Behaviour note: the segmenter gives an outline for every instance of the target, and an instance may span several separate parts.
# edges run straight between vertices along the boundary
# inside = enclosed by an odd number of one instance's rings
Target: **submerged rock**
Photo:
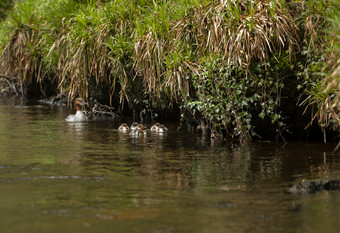
[[[289,190],[290,192],[295,193],[309,194],[313,194],[319,191],[330,190],[340,190],[340,179],[335,179],[327,180],[321,179],[323,180],[303,180],[301,181],[297,184],[292,186]]]

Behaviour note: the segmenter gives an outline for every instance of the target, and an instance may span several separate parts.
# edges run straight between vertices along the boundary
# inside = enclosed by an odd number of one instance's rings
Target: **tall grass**
[[[304,77],[309,88],[307,89],[308,95],[306,101],[310,107],[314,110],[310,123],[311,125],[316,118],[324,134],[324,140],[326,143],[326,129],[331,128],[335,131],[339,131],[340,127],[340,41],[340,3],[337,1],[323,2],[325,1],[320,1],[313,5],[309,4],[309,7],[314,10],[312,16],[306,20],[308,20],[306,24],[311,36],[308,45],[308,49],[314,49],[313,55],[316,56],[306,68]],[[315,46],[315,42],[323,41],[325,43],[319,43]],[[327,24],[327,27],[322,27],[322,24]]]

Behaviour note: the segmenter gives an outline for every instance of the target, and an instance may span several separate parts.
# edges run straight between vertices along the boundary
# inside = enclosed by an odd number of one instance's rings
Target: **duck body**
[[[157,132],[159,129],[160,124],[158,123],[156,123],[149,129],[153,132]]]
[[[65,120],[67,122],[83,122],[88,120],[88,119],[85,115],[83,111],[76,111],[76,114],[72,114],[68,116]]]
[[[130,130],[128,125],[125,123],[123,123],[118,129],[119,132],[124,133],[129,133],[129,129]]]
[[[139,128],[138,125],[140,125],[136,122],[133,122],[131,126],[130,127],[130,131],[132,132],[138,129]]]
[[[157,132],[160,133],[164,133],[168,131],[168,130],[165,126],[161,124],[162,125],[159,125]]]
[[[132,127],[130,128],[131,130],[129,134],[129,135],[137,137],[142,136],[146,136],[147,134],[147,127],[144,126],[140,124],[136,127],[132,128]]]
[[[83,110],[82,112],[82,107],[88,106],[88,105],[84,100],[83,98],[77,98],[74,103],[74,106],[76,110],[76,112],[75,114],[71,114],[64,120],[67,122],[83,122],[88,120],[88,119],[85,114]]]

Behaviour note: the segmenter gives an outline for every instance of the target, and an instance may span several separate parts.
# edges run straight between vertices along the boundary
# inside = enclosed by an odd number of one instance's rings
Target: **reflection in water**
[[[81,135],[86,123],[82,122],[71,122],[73,123],[68,122],[67,125],[67,126],[70,130],[74,130],[74,131],[77,135]]]
[[[128,134],[117,133],[118,122],[101,122],[67,123],[63,120],[72,110],[65,107],[44,105],[29,105],[25,103],[0,104],[0,181],[1,195],[0,215],[3,232],[74,232],[105,232],[110,229],[115,232],[223,232],[227,229],[231,232],[321,232],[337,232],[340,226],[338,219],[340,212],[336,207],[340,200],[338,192],[327,192],[306,196],[289,194],[287,190],[297,180],[304,178],[339,177],[340,165],[339,155],[330,153],[335,146],[331,144],[290,142],[286,145],[269,142],[257,142],[241,145],[215,141],[194,132],[177,131],[177,125],[167,121],[169,132],[163,135],[150,133],[143,137],[132,137]]]

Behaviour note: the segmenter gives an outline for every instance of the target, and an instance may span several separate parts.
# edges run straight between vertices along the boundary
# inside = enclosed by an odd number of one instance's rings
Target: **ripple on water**
[[[316,178],[326,176],[338,176],[340,169],[340,155],[330,153],[335,148],[333,144],[290,142],[286,145],[270,142],[255,142],[243,145],[214,142],[194,132],[176,131],[178,123],[166,122],[169,132],[164,136],[149,134],[144,138],[134,138],[117,133],[119,122],[90,122],[78,124],[67,124],[63,119],[74,110],[61,106],[37,105],[24,103],[6,104],[0,101],[0,215],[3,232],[107,232],[108,228],[119,232],[225,232],[226,228],[232,232],[337,232],[340,227],[338,219],[340,200],[338,193],[330,192],[307,196],[293,195],[286,190],[299,178]]]

